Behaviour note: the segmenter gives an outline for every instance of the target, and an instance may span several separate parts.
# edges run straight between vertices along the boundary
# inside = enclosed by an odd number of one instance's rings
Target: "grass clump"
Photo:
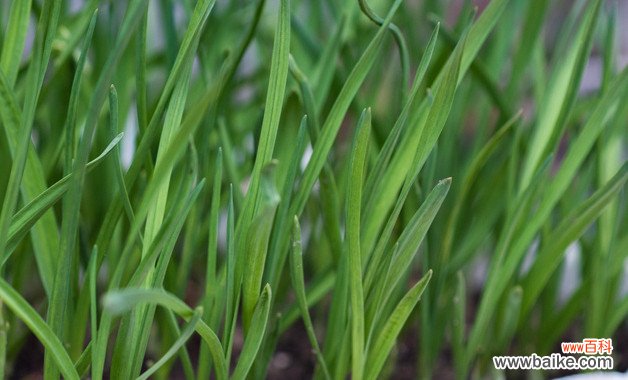
[[[617,67],[615,10],[598,0],[578,1],[563,18],[554,18],[552,1],[491,0],[482,10],[465,0],[454,20],[443,1],[180,1],[16,0],[0,4],[0,197],[0,373],[9,378],[28,376],[27,367],[48,379],[261,378],[276,376],[371,379],[400,376],[395,347],[400,342],[419,348],[411,354],[413,375],[423,378],[505,376],[491,365],[493,354],[550,354],[561,340],[603,336],[617,339],[628,314],[628,298],[622,287],[628,243],[625,191],[628,71]],[[273,361],[283,341],[304,332],[306,360],[279,374]],[[580,90],[589,60],[599,59],[603,68],[599,86],[587,93]],[[580,265],[571,276],[565,259],[568,249],[579,251]],[[469,281],[479,266],[487,268],[479,284]],[[575,287],[570,293],[560,291],[566,282]],[[628,366],[616,356],[619,370]]]

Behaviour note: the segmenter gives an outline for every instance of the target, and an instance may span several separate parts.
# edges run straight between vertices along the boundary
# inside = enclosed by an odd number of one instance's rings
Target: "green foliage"
[[[21,360],[33,352],[32,334],[46,354],[38,369],[46,378],[187,379],[265,378],[281,340],[290,334],[307,333],[315,379],[373,379],[396,376],[396,343],[415,339],[416,376],[439,379],[443,362],[460,378],[495,376],[490,356],[501,353],[548,353],[567,333],[574,342],[586,336],[615,337],[628,318],[628,298],[621,290],[628,247],[626,136],[628,69],[617,69],[615,12],[601,0],[582,0],[557,19],[551,0],[493,0],[478,11],[466,0],[456,21],[441,1],[343,1],[87,0],[77,10],[62,0],[14,0],[0,3],[0,329],[0,377],[23,376]],[[568,246],[577,246],[582,260],[574,293],[560,294],[565,257]],[[591,56],[601,59],[603,70],[599,87],[586,94],[580,90]],[[468,281],[479,265],[488,268],[480,287]]]

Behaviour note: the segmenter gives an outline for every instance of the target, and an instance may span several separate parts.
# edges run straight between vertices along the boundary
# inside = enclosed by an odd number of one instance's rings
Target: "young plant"
[[[414,377],[468,379],[511,375],[493,367],[493,355],[551,354],[561,340],[579,341],[586,337],[620,338],[628,316],[628,297],[622,287],[628,250],[626,135],[628,69],[617,67],[618,15],[601,0],[581,0],[562,13],[549,0],[492,0],[479,9],[470,1],[318,1],[290,0],[108,1],[15,0],[0,2],[0,374],[8,378],[44,375],[44,379],[116,378],[255,379],[303,376],[318,379],[400,378],[401,360],[408,361]],[[585,93],[582,84],[593,58],[602,62],[600,85]],[[616,369],[626,371],[625,348],[616,344]],[[574,272],[565,256],[574,250],[581,261]],[[291,355],[292,368],[278,366],[284,354]],[[298,340],[299,348],[286,353],[287,342]],[[448,10],[459,2],[459,13]]]

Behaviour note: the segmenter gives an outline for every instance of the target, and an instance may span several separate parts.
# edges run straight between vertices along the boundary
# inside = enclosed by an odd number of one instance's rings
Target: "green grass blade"
[[[225,167],[227,174],[227,178],[229,182],[235,184],[234,194],[236,207],[242,207],[244,197],[242,193],[241,185],[242,181],[237,165],[234,159],[235,155],[234,150],[224,118],[220,118],[218,121],[218,126],[220,138],[220,144],[224,152]]]
[[[64,173],[69,174],[72,170],[72,163],[76,153],[75,142],[76,128],[78,108],[78,104],[84,69],[96,22],[98,13],[94,11],[86,32],[81,50],[81,54],[77,63],[77,68],[73,79],[68,108],[68,111],[64,126],[65,132],[65,150]]]
[[[89,348],[92,370],[93,371],[95,362],[95,358],[91,348],[98,345],[97,339],[99,334],[98,329],[98,303],[97,292],[98,272],[96,267],[98,254],[97,253],[97,246],[94,247],[88,267],[89,275],[89,279],[90,309],[90,328],[91,340],[89,344]],[[97,378],[94,375],[93,378]]]
[[[448,65],[443,68],[443,78],[436,86],[434,101],[427,113],[426,119],[411,133],[407,135],[402,144],[398,149],[388,169],[374,186],[373,191],[375,197],[370,199],[366,209],[366,214],[370,216],[365,222],[363,232],[365,249],[369,252],[385,219],[383,215],[387,213],[394,201],[407,173],[412,169],[417,172],[421,169],[435,145],[445,125],[454,99],[461,62],[465,50],[466,37],[463,37],[454,51]]]
[[[409,54],[406,41],[400,29],[394,23],[390,23],[388,27],[397,45],[400,57],[401,67],[401,86],[400,84],[401,97],[404,102],[407,98],[407,87],[409,79],[410,64],[409,61]],[[380,26],[384,23],[383,19],[374,13],[365,0],[359,0],[360,9],[367,17],[377,25]]]
[[[103,306],[111,315],[120,315],[140,305],[150,304],[159,305],[172,311],[187,321],[194,317],[196,312],[175,296],[163,290],[154,289],[127,288],[120,291],[106,293],[102,300]],[[195,325],[195,330],[207,345],[212,355],[212,359],[216,368],[216,375],[219,380],[227,379],[227,368],[222,347],[219,340],[215,334],[200,318]]]
[[[136,286],[141,286],[146,279],[154,270],[155,262],[161,257],[168,255],[173,250],[180,232],[189,213],[204,187],[205,180],[201,180],[185,199],[181,206],[177,207],[164,222],[147,251],[147,253],[140,261],[127,285]],[[128,244],[125,248],[124,263],[122,259],[115,270],[124,270],[124,266],[120,264],[126,264],[127,257],[131,254],[132,244]]]
[[[205,286],[202,304],[204,309],[208,310],[202,319],[211,326],[209,309],[210,311],[218,305],[220,282],[218,278],[216,269],[218,256],[218,229],[219,225],[222,176],[222,149],[218,149],[215,168],[211,202],[208,243],[207,260],[205,278]],[[209,358],[209,353],[206,346],[201,347],[198,374],[198,379],[209,377],[209,369],[207,365]]]
[[[611,247],[616,236],[618,220],[619,200],[614,200],[600,216],[595,252],[590,263],[590,277],[595,278],[590,289],[591,308],[585,318],[585,332],[587,336],[598,336],[603,328],[605,317],[609,313],[608,304],[604,299],[612,292],[613,282],[619,280],[611,277],[599,279],[599,274],[604,272],[604,268],[610,260]],[[618,171],[622,162],[623,130],[623,122],[627,113],[623,109],[623,115],[618,115],[614,124],[603,133],[596,146],[597,153],[597,186],[602,187]],[[615,63],[617,54],[615,46],[617,25],[616,20],[616,4],[607,11],[607,24],[605,33],[601,90],[603,92],[610,88],[615,74]]]
[[[164,173],[156,187],[152,205],[148,212],[145,230],[145,237],[148,245],[152,241],[163,220],[166,207],[166,202],[168,198],[171,179],[171,173],[174,168],[174,162],[165,160],[165,153],[169,145],[173,144],[176,129],[179,127],[182,117],[187,98],[191,71],[191,62],[189,61],[184,65],[182,76],[174,88],[171,100],[166,111],[163,130],[159,144],[159,148],[156,161],[156,170],[161,166]]]
[[[355,65],[330,111],[327,118],[322,127],[320,137],[313,150],[312,156],[305,170],[301,184],[295,198],[294,205],[291,209],[293,215],[299,215],[304,208],[311,189],[319,175],[326,161],[327,157],[335,139],[345,114],[358,90],[372,66],[382,45],[384,36],[388,26],[395,12],[401,3],[401,0],[396,0],[389,11],[384,22],[359,60]]]
[[[451,179],[449,178],[440,181],[428,195],[425,201],[412,217],[410,221],[400,236],[397,242],[398,247],[393,253],[384,281],[380,282],[379,286],[381,290],[375,303],[377,310],[375,321],[380,317],[385,304],[393,290],[409,267],[438,211],[448,192],[451,185]],[[371,335],[377,325],[376,322],[371,325]]]
[[[45,322],[20,294],[7,283],[4,279],[0,279],[0,297],[5,305],[21,320],[23,321],[51,354],[53,359],[61,372],[66,379],[80,379],[67,352],[62,343],[59,339]]]
[[[523,80],[526,69],[531,61],[534,50],[534,46],[538,43],[542,30],[543,22],[548,12],[547,11],[551,2],[547,0],[534,0],[528,2],[524,22],[521,30],[527,31],[521,34],[519,45],[513,58],[512,73],[507,90],[507,94],[509,98],[517,97]]]
[[[416,72],[409,97],[404,106],[381,150],[378,155],[376,162],[367,180],[365,193],[371,195],[372,190],[377,180],[383,176],[393,154],[402,133],[406,128],[406,124],[411,114],[417,112],[416,110],[421,107],[422,98],[418,96],[418,92],[424,84],[424,77],[428,69],[437,40],[440,24],[437,25],[431,35]]]
[[[275,186],[275,171],[276,165],[274,161],[266,167],[261,175],[261,182],[259,208],[259,212],[255,219],[250,222],[246,240],[246,256],[239,257],[244,270],[242,273],[243,277],[242,282],[242,307],[244,328],[248,333],[248,328],[252,320],[261,289],[263,273],[266,262],[267,250],[276,210],[280,201],[279,194]]]
[[[533,265],[522,283],[524,294],[522,308],[522,317],[529,312],[540,292],[560,263],[566,248],[573,241],[579,238],[593,221],[598,218],[605,208],[614,198],[628,179],[628,163],[625,163],[620,170],[607,184],[576,208],[564,220],[551,234],[552,238],[539,252]]]
[[[115,159],[112,164],[118,189],[122,197],[124,208],[130,223],[133,224],[135,217],[124,180],[124,174],[122,170],[121,154],[119,146],[115,146]],[[109,98],[110,113],[109,122],[109,130],[110,136],[114,136],[118,131],[118,99],[117,92],[113,84],[110,89]]]
[[[62,348],[78,377],[117,378],[261,378],[281,372],[280,353],[291,338],[302,334],[313,378],[384,378],[399,375],[402,343],[410,336],[418,346],[418,378],[507,376],[491,367],[491,355],[532,350],[546,356],[565,335],[618,337],[628,307],[622,291],[624,262],[628,257],[626,184],[628,177],[623,155],[628,95],[628,69],[618,68],[616,10],[600,0],[576,0],[556,19],[556,4],[547,0],[492,0],[478,8],[467,0],[456,10],[446,0],[429,0],[419,6],[399,0],[321,1],[260,0],[216,6],[216,0],[148,1],[88,0],[71,5],[63,0],[0,1],[0,278],[38,315]],[[40,339],[0,296],[0,374],[21,377],[31,338]],[[43,345],[44,357],[36,370],[52,380],[65,376],[51,347]],[[581,282],[566,285],[573,265],[564,248],[577,245]],[[596,63],[601,68],[600,85],[587,80]],[[155,43],[159,23],[165,24],[165,44]],[[431,287],[413,287],[429,269]]]
[[[348,18],[345,13],[339,21],[333,34],[329,41],[326,45],[321,54],[315,70],[311,77],[312,81],[315,85],[313,89],[315,103],[317,107],[316,110],[319,111],[322,104],[327,97],[336,71],[336,62],[342,46],[343,36],[347,30]]]
[[[14,146],[16,145],[14,157],[7,186],[0,213],[0,253],[3,263],[5,260],[7,243],[12,214],[17,204],[18,200],[20,187],[25,171],[27,159],[27,154],[31,144],[31,135],[32,125],[22,125],[19,138]],[[16,128],[23,123],[13,95],[4,73],[0,69],[0,96],[2,99],[2,105],[0,108],[4,120],[9,122],[10,126],[5,126],[6,129]]]
[[[323,299],[325,295],[329,293],[332,289],[336,279],[335,273],[331,272],[327,272],[319,278],[313,279],[310,285],[305,289],[307,306],[309,310],[311,308]],[[285,312],[282,312],[282,318],[279,324],[279,335],[283,334],[293,323],[297,321],[301,313],[299,304],[297,303],[290,305]]]
[[[320,133],[320,127],[318,117],[317,108],[315,104],[314,96],[310,84],[305,75],[301,70],[292,56],[289,56],[289,66],[290,72],[299,85],[300,95],[307,117],[307,124],[309,128],[309,132],[310,138],[313,144],[317,141]]]
[[[309,339],[312,346],[318,362],[326,379],[331,379],[325,360],[322,355],[309,312],[307,299],[305,290],[303,268],[301,237],[301,230],[298,222],[298,218],[294,217],[293,237],[292,252],[290,256],[290,264],[292,284],[296,295],[297,301],[306,330]]]
[[[452,341],[452,351],[456,378],[466,378],[467,376],[465,367],[464,350],[464,345],[466,325],[466,317],[467,313],[466,309],[467,297],[465,277],[462,271],[458,271],[456,281],[455,293],[452,299],[452,306],[453,318],[451,319]]]
[[[350,174],[348,178],[347,205],[347,229],[346,234],[347,252],[349,263],[351,313],[352,367],[352,376],[359,380],[363,377],[365,340],[364,311],[364,299],[362,277],[362,253],[360,249],[360,226],[363,184],[367,153],[371,129],[371,116],[370,109],[365,109],[362,113],[357,128],[350,160]]]
[[[8,85],[12,87],[16,80],[27,36],[30,16],[31,12],[31,0],[25,0],[23,1],[13,1],[11,4],[9,18],[7,25],[6,37],[3,41],[2,47],[2,51],[0,59],[0,68],[5,74]]]
[[[3,264],[8,258],[20,241],[46,212],[60,199],[67,190],[69,186],[71,175],[67,175],[61,179],[47,189],[18,211],[12,218],[8,236],[6,253]],[[119,133],[108,145],[101,154],[88,163],[87,168],[88,172],[92,170],[98,166],[118,144],[123,139],[123,133]]]
[[[248,374],[257,356],[262,343],[267,326],[270,309],[271,299],[271,290],[269,285],[266,285],[263,290],[259,298],[254,311],[249,332],[246,336],[238,362],[234,371],[231,377],[234,380],[244,380]]]
[[[290,232],[289,230],[290,226],[288,222],[289,217],[288,214],[292,197],[293,190],[298,170],[299,163],[305,149],[306,141],[306,131],[309,118],[304,116],[298,131],[294,150],[285,180],[281,189],[280,200],[275,217],[276,221],[272,234],[269,250],[269,263],[266,269],[265,277],[271,286],[271,288],[279,286],[280,275],[284,266],[286,257],[287,250],[283,250],[284,235]]]
[[[176,341],[172,344],[171,348],[154,364],[147,370],[138,377],[138,380],[144,380],[148,379],[173,357],[185,345],[192,335],[203,313],[203,309],[200,307],[195,309],[193,314],[189,321],[187,322]]]
[[[609,317],[608,321],[608,325],[606,326],[604,336],[612,336],[616,329],[625,321],[628,314],[628,297],[624,297],[614,308],[613,314]]]
[[[144,234],[145,243],[143,247],[142,256],[147,256],[147,250],[162,224],[166,210],[166,203],[168,199],[171,180],[171,174],[176,161],[165,160],[169,147],[176,142],[176,131],[180,126],[188,94],[192,65],[192,59],[184,54],[177,57],[174,70],[181,70],[179,81],[174,85],[172,96],[165,112],[164,125],[160,139],[155,171],[161,170],[161,176],[158,183],[153,178],[154,190],[153,197],[145,197],[144,200],[150,201]],[[117,345],[115,357],[121,358],[127,356],[124,352],[130,349],[132,360],[125,358],[122,362],[114,361],[114,374],[124,377],[132,376],[140,371],[139,366],[144,355],[150,332],[150,325],[153,319],[154,308],[148,307],[137,310],[139,317],[135,320],[130,341]],[[184,53],[188,47],[195,51],[200,37],[200,32],[213,5],[212,1],[198,2],[179,51]],[[152,273],[149,273],[148,282],[153,282]],[[161,286],[160,280],[154,285]]]
[[[262,203],[262,196],[260,192],[262,171],[269,163],[272,158],[277,133],[281,116],[288,73],[290,37],[290,0],[280,0],[278,20],[274,38],[274,44],[272,53],[269,83],[257,152],[254,163],[249,190],[246,197],[242,213],[236,228],[239,234],[249,230],[249,222],[261,211]],[[239,242],[237,252],[242,252],[245,248]]]
[[[452,250],[455,230],[457,222],[466,198],[470,193],[471,187],[475,181],[479,179],[478,176],[480,170],[486,163],[490,157],[500,145],[500,144],[509,133],[513,127],[521,117],[521,112],[519,112],[503,125],[491,138],[478,153],[473,159],[465,173],[460,189],[457,194],[452,211],[448,220],[447,228],[443,240],[443,251],[442,256],[444,262],[448,260]]]
[[[497,21],[508,6],[509,0],[492,0],[482,12],[480,16],[471,26],[468,33],[468,36],[460,66],[458,81],[459,84],[471,64],[475,59],[482,46],[493,29]]]
[[[520,227],[529,221],[526,218],[538,194],[545,190],[544,184],[544,180],[547,176],[553,156],[549,156],[546,160],[544,164],[538,169],[533,180],[526,190],[516,197],[515,203],[517,206],[506,220],[504,229],[497,243],[495,250],[495,257],[492,261],[487,280],[487,284],[492,284],[502,273],[500,269],[508,252],[514,241],[517,237],[516,233]],[[486,340],[486,326],[492,318],[492,314],[484,313],[486,314],[478,314],[470,333],[465,355],[465,371],[467,371],[480,344],[480,342]],[[497,287],[488,287],[484,294],[479,306],[488,308],[488,304],[498,303],[496,298],[501,294]],[[510,277],[501,277],[502,281],[509,282]],[[452,267],[457,268],[462,266],[461,264],[451,265]]]
[[[172,249],[187,216],[203,187],[204,181],[201,181],[191,192],[180,207],[174,206],[175,211],[166,219],[146,255],[137,266],[130,280],[126,286],[140,286],[145,283],[145,278],[154,267],[155,262],[161,253]],[[112,325],[112,316],[106,309],[103,313],[98,331],[98,342],[94,349],[94,362],[92,370],[93,378],[98,379],[102,378],[109,336]],[[125,246],[120,259],[109,283],[109,290],[120,288],[125,269],[128,267],[129,258],[133,252],[134,246],[134,239],[137,235],[141,226],[137,223],[131,227],[130,237]]]
[[[71,266],[75,256],[79,222],[79,214],[84,185],[84,180],[89,153],[91,149],[94,134],[100,111],[109,91],[111,79],[117,63],[120,59],[141,14],[142,8],[146,5],[146,1],[138,1],[129,4],[126,16],[116,40],[114,48],[110,53],[96,85],[87,112],[87,118],[72,169],[72,178],[68,192],[64,197],[62,230],[59,251],[61,252],[56,270],[53,290],[48,312],[48,321],[54,331],[64,337],[65,322],[68,317],[67,303],[69,303],[70,279],[67,275],[70,271]],[[45,369],[45,376],[53,378],[57,377],[54,367],[48,364]],[[51,363],[49,359],[45,362]]]
[[[502,315],[498,323],[498,332],[496,335],[496,339],[495,346],[496,350],[503,351],[508,349],[508,344],[513,338],[516,332],[522,304],[522,299],[524,296],[524,289],[520,286],[514,286],[507,296],[505,307],[501,311]]]
[[[510,280],[530,243],[550,214],[552,210],[571,182],[576,172],[604,128],[615,113],[620,100],[625,98],[628,81],[628,70],[624,70],[610,90],[601,98],[591,116],[583,128],[581,133],[571,145],[558,172],[548,187],[532,219],[526,223],[524,227],[508,248],[508,254],[498,271],[491,271],[496,274],[493,279],[489,278],[478,312],[482,320],[477,320],[473,327],[469,340],[467,360],[472,360],[471,353],[475,353],[485,332],[491,317],[494,313],[499,296],[504,289],[504,284]]]
[[[365,364],[365,379],[377,379],[395,343],[396,339],[410,314],[415,307],[428,284],[432,274],[431,269],[421,280],[410,289],[398,304],[375,339],[369,352]]]
[[[277,26],[275,31],[274,44],[271,60],[271,65],[268,92],[267,91],[265,110],[260,135],[260,140],[253,170],[253,178],[260,177],[263,168],[267,165],[272,157],[275,141],[280,119],[288,73],[290,37],[290,0],[281,0],[280,5]]]
[[[596,0],[591,2],[581,22],[581,26],[574,38],[574,44],[564,57],[564,61],[556,66],[557,70],[550,80],[548,90],[539,112],[539,118],[530,143],[530,149],[523,168],[521,183],[521,188],[527,187],[535,170],[546,153],[548,149],[558,137],[564,128],[564,124],[576,97],[580,81],[592,44],[594,32],[601,6],[601,1]]]
[[[224,345],[226,348],[226,361],[230,364],[232,345],[232,341],[237,319],[237,309],[239,301],[239,295],[235,293],[236,271],[235,242],[235,233],[234,220],[235,218],[233,196],[233,184],[230,187],[227,221],[227,232],[226,269],[227,273],[226,276],[225,297],[226,301],[225,320],[225,326],[223,336]]]
[[[154,111],[150,122],[145,131],[136,149],[133,160],[125,178],[127,187],[130,191],[140,175],[143,165],[148,159],[150,163],[150,151],[160,129],[163,113],[174,86],[180,80],[183,64],[192,59],[193,42],[200,34],[203,25],[214,5],[215,0],[210,0],[198,3],[188,26],[188,30],[183,39],[179,52]],[[170,145],[164,156],[164,161],[176,161],[188,140],[189,135],[195,130],[210,101],[220,92],[215,89],[220,89],[225,81],[219,80],[217,87],[213,86],[208,89],[206,94],[197,102],[186,118],[174,137],[173,142],[179,142]],[[103,253],[107,252],[110,241],[110,237],[117,224],[117,219],[122,210],[122,205],[117,199],[108,211],[99,234],[97,242]],[[155,168],[152,178],[160,178],[165,175],[166,169]],[[151,181],[151,185],[160,181]],[[139,219],[139,209],[136,215]]]
[[[59,14],[60,1],[45,1],[41,14],[46,16],[39,18],[32,55],[33,59],[27,70],[26,79],[25,103],[21,115],[17,107],[17,102],[11,92],[7,82],[3,81],[2,88],[0,94],[3,98],[1,103],[0,112],[10,151],[14,161],[20,162],[19,155],[16,151],[20,145],[20,135],[24,139],[26,130],[32,128],[32,122],[33,116],[51,49],[52,39],[55,33]],[[55,254],[59,246],[58,227],[53,212],[47,212],[31,232],[32,241],[40,275],[47,295],[51,295],[56,265]],[[42,164],[34,149],[30,148],[28,152],[21,182],[21,191],[25,202],[29,202],[46,189],[46,183]]]

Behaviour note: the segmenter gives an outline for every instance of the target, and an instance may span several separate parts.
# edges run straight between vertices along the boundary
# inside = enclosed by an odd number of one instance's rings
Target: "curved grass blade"
[[[22,196],[25,202],[29,202],[47,188],[42,164],[34,149],[30,148],[30,134],[36,106],[52,46],[52,41],[56,32],[60,9],[60,0],[44,1],[36,29],[34,47],[31,54],[32,58],[26,73],[24,107],[20,114],[16,101],[6,80],[2,80],[0,84],[0,94],[3,98],[0,104],[0,112],[10,151],[16,165],[23,166],[22,170],[15,170],[15,176],[20,175],[20,183],[14,182],[8,189],[11,194],[4,194],[7,205],[12,202],[9,198],[16,197],[12,188],[16,184],[20,185]],[[51,211],[43,215],[40,222],[36,224],[31,233],[33,247],[44,288],[49,297],[52,292],[56,265],[55,254],[59,246],[58,227],[55,216]],[[3,207],[2,212],[9,215],[14,211],[12,206],[10,212],[8,207]],[[0,239],[0,245],[4,245],[6,236]],[[29,147],[22,146],[27,139]],[[8,225],[0,226],[0,230],[5,229]],[[25,158],[20,158],[21,154],[26,154]],[[9,221],[0,221],[0,225]],[[0,252],[4,253],[4,247]],[[25,151],[19,152],[20,148]],[[26,162],[21,164],[22,159]]]
[[[108,292],[103,298],[102,303],[104,308],[113,316],[119,315],[129,311],[137,306],[148,304],[159,305],[170,310],[183,318],[187,321],[194,317],[195,312],[187,305],[175,296],[163,290],[155,289],[126,288],[120,291]],[[227,368],[222,347],[218,338],[212,330],[200,318],[195,325],[195,330],[206,343],[212,355],[212,359],[216,369],[216,377],[221,380],[227,379]]]
[[[457,76],[454,81],[456,85],[460,83],[471,63],[475,58],[484,42],[508,3],[508,0],[494,0],[486,7],[479,18],[470,28],[467,36],[462,36],[466,41],[461,41],[436,79],[434,87],[439,91],[445,77],[451,76],[451,71],[455,70]],[[426,146],[423,140],[425,134],[422,129],[425,121],[421,120],[413,134],[404,139],[405,144],[398,148],[398,152],[392,163],[393,167],[386,171],[388,176],[380,182],[381,188],[372,191],[371,194],[378,194],[379,199],[368,200],[367,214],[374,215],[381,215],[386,212],[373,210],[375,203],[380,210],[388,210],[395,198],[399,188],[408,170],[405,166],[416,155],[417,147],[425,151],[417,157],[424,157],[421,161],[427,159],[433,144]],[[368,220],[364,236],[368,239],[373,239],[378,235],[374,231],[378,230],[383,220],[380,216]],[[438,137],[443,126],[437,125],[430,129],[439,133],[429,133],[433,137]],[[433,107],[439,112],[444,110],[443,106],[437,107],[435,98]],[[365,247],[373,246],[373,241],[366,240]],[[444,104],[451,107],[451,101]],[[420,112],[416,117],[420,120]],[[424,108],[428,102],[423,102]]]
[[[66,379],[74,379],[78,380],[80,378],[68,354],[62,343],[50,328],[39,315],[18,292],[14,289],[5,280],[0,278],[0,297],[5,305],[21,320],[25,323],[50,354],[61,372]]]
[[[132,276],[127,285],[130,286],[140,286],[146,279],[154,268],[155,262],[159,259],[160,255],[164,256],[173,250],[178,236],[193,205],[204,187],[205,181],[204,179],[199,182],[182,203],[181,206],[176,208],[162,224],[150,247],[147,249],[147,253],[137,266]],[[125,252],[129,255],[124,255],[125,259],[130,255],[132,247],[132,242],[125,247]],[[125,268],[119,264],[119,268]],[[121,260],[122,264],[126,263]]]
[[[458,79],[458,84],[461,82],[470,65],[474,60],[485,41],[497,22],[501,15],[507,7],[509,0],[492,0],[482,12],[479,18],[470,27],[467,40],[461,61]]]
[[[197,324],[200,320],[203,313],[202,307],[197,307],[194,311],[193,315],[182,330],[180,335],[167,352],[154,364],[140,376],[136,379],[141,380],[146,380],[171,359],[183,347],[193,334]]]
[[[63,43],[56,45],[54,49],[59,51],[53,58],[52,67],[53,75],[57,74],[60,69],[68,60],[76,50],[87,30],[93,14],[97,10],[99,0],[86,0],[83,10],[85,10],[76,16],[79,18],[74,22],[70,24],[66,24],[62,25],[68,29],[69,35],[63,35],[60,39],[57,35],[57,40],[63,39]]]
[[[388,28],[393,36],[398,47],[401,65],[401,89],[402,101],[405,102],[407,98],[407,87],[410,74],[409,75],[410,69],[409,56],[407,44],[402,32],[392,21],[388,26]],[[373,11],[369,6],[366,0],[359,0],[360,9],[367,17],[377,25],[381,27],[385,20],[373,12]]]
[[[145,0],[129,3],[125,17],[116,39],[115,45],[109,54],[106,62],[101,71],[88,107],[83,132],[72,168],[72,175],[68,191],[64,198],[62,214],[63,218],[59,250],[60,254],[56,269],[54,285],[49,305],[48,316],[48,322],[53,330],[59,335],[63,336],[70,308],[66,307],[70,301],[70,285],[71,279],[67,275],[70,271],[75,256],[79,223],[79,214],[84,185],[86,166],[101,108],[107,96],[111,81],[118,62],[122,56],[147,2]],[[44,373],[45,377],[56,378],[56,371],[48,358]],[[45,356],[50,357],[48,351]]]
[[[173,86],[172,94],[165,112],[163,129],[160,138],[155,170],[163,171],[158,183],[154,177],[150,184],[154,186],[150,197],[144,197],[143,201],[149,202],[147,210],[144,237],[146,242],[143,246],[142,257],[146,257],[148,248],[158,232],[163,221],[169,194],[171,176],[176,160],[169,160],[165,159],[172,144],[177,143],[177,129],[181,129],[181,122],[189,90],[193,56],[185,54],[188,47],[194,52],[198,46],[200,35],[214,2],[209,0],[197,3],[187,29],[178,55],[175,60],[173,71],[180,70],[180,78]],[[129,317],[134,320],[132,328],[130,342],[122,343],[119,339],[114,352],[114,360],[112,366],[113,376],[129,377],[139,373],[142,358],[145,352],[155,309],[152,305],[137,310],[137,318]],[[150,273],[146,281],[156,286],[161,286],[170,254],[162,256],[162,269],[156,268],[154,273]],[[178,143],[183,144],[188,143],[186,138],[183,142],[179,139]],[[130,354],[132,359],[126,359]]]
[[[317,111],[311,86],[307,78],[297,64],[293,56],[289,55],[289,66],[290,72],[299,85],[300,94],[306,114],[308,128],[311,142],[315,145],[320,133],[320,128]]]
[[[16,102],[4,73],[0,69],[0,97],[1,101],[0,111],[3,121],[7,124],[4,129],[8,130],[13,129],[21,125],[18,139],[13,142],[9,141],[9,145],[13,147],[15,151],[9,177],[0,212],[0,259],[5,262],[7,254],[7,246],[12,214],[17,204],[21,185],[25,172],[28,154],[29,149],[31,145],[31,138],[32,124],[28,125],[22,125],[23,121]],[[41,277],[45,278],[46,276],[43,272]]]
[[[127,286],[140,286],[145,283],[145,279],[160,254],[173,248],[185,220],[189,212],[205,184],[203,179],[191,192],[180,206],[173,204],[173,210],[178,210],[171,213],[162,225],[146,256],[140,261]],[[99,380],[103,374],[108,342],[113,320],[113,316],[105,309],[101,318],[100,326],[98,330],[98,343],[94,348],[94,362],[92,366],[92,378]],[[109,290],[117,289],[121,285],[122,277],[134,248],[135,239],[141,226],[136,220],[136,224],[131,226],[129,237],[109,283]]]
[[[480,83],[491,100],[497,107],[502,115],[506,116],[513,115],[512,106],[500,89],[499,83],[495,80],[493,78],[487,64],[476,57],[471,63],[470,67],[471,73],[478,81]],[[455,36],[455,34],[444,27],[440,35],[445,42],[453,49],[460,37]],[[432,22],[439,22],[437,19]]]
[[[10,256],[13,251],[21,240],[37,222],[41,216],[61,198],[68,188],[71,177],[71,175],[67,175],[47,189],[22,208],[13,216],[9,230],[6,254],[3,259],[3,265]],[[108,145],[101,154],[88,163],[87,170],[89,172],[100,164],[122,139],[124,134],[120,132]]]

